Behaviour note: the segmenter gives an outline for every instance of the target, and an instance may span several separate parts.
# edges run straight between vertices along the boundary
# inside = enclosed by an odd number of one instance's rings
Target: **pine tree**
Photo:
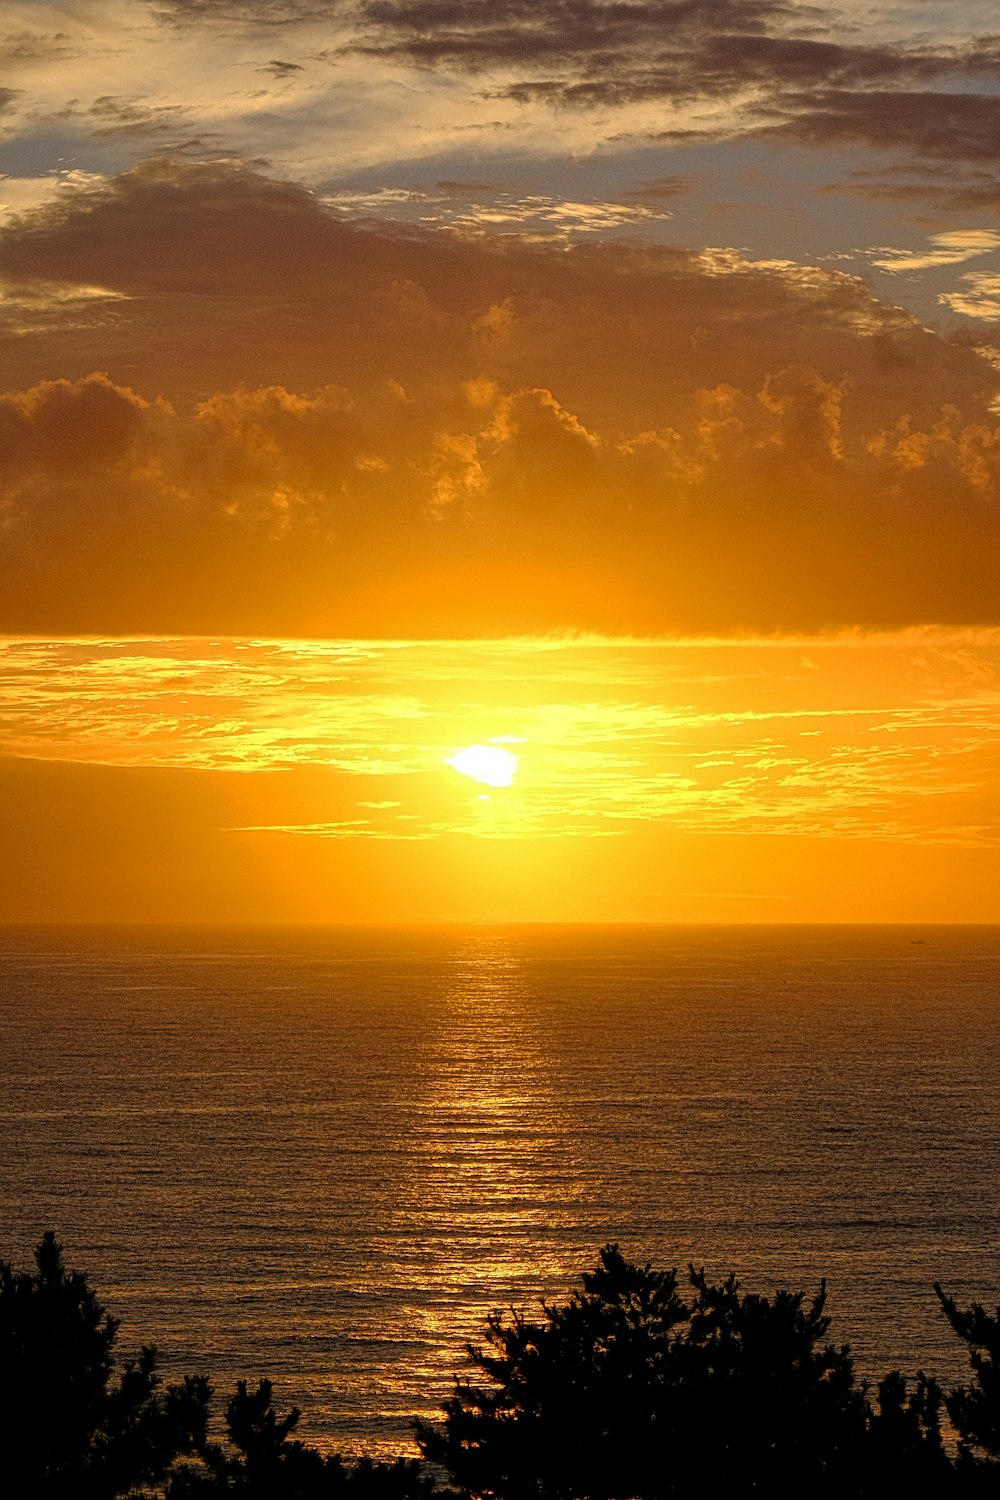
[[[992,1316],[977,1302],[962,1311],[936,1282],[935,1289],[945,1314],[954,1331],[968,1345],[970,1362],[975,1379],[973,1385],[953,1389],[945,1398],[947,1411],[960,1437],[962,1461],[966,1468],[980,1470],[982,1478],[989,1470],[994,1493],[1000,1473],[1000,1415],[1000,1306]]]
[[[85,1274],[65,1270],[60,1246],[50,1231],[36,1249],[36,1271],[19,1273],[0,1261],[0,1493],[8,1500],[111,1500],[162,1480],[178,1455],[192,1452],[203,1441],[210,1390],[205,1380],[192,1377],[163,1389],[156,1371],[156,1350],[150,1345],[116,1374],[113,1350],[118,1328],[89,1287]]]

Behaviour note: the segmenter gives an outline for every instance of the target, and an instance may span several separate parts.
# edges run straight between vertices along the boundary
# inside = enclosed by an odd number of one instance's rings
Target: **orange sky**
[[[1000,230],[996,227],[1000,84],[991,5],[845,2],[835,10],[768,0],[567,1],[557,28],[528,0],[495,9],[428,0],[317,9],[297,0],[230,8],[199,0],[12,7],[0,109],[10,173],[0,184],[0,767],[4,848],[0,920],[999,920],[995,740],[1000,581]],[[474,742],[517,742],[518,776],[487,800],[443,761]]]
[[[9,919],[341,921],[488,920],[873,921],[996,920],[998,879],[997,631],[907,631],[889,635],[671,643],[593,638],[432,643],[161,639],[8,640],[3,649],[5,743],[0,911]],[[500,746],[519,760],[511,786],[495,788],[461,775],[447,762],[472,743]]]

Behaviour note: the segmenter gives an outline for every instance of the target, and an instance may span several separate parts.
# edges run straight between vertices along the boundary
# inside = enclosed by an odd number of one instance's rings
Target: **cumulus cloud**
[[[899,624],[914,620],[995,621],[999,612],[1000,536],[993,500],[1000,475],[1000,429],[946,412],[927,430],[904,417],[857,445],[845,441],[843,415],[850,392],[807,369],[787,369],[750,392],[727,385],[698,393],[699,418],[691,424],[615,438],[587,427],[547,389],[504,391],[484,381],[415,401],[389,389],[379,407],[333,387],[304,396],[276,387],[216,394],[186,416],[99,379],[51,383],[5,397],[2,408],[7,467],[5,629],[198,629],[368,635],[470,635],[574,628],[621,632],[817,629],[834,623]]]
[[[486,238],[349,221],[307,191],[225,163],[203,166],[152,162],[107,184],[91,184],[13,223],[0,238],[0,269],[18,290],[1,350],[13,379],[2,401],[4,566],[0,629],[269,631],[294,634],[451,635],[572,628],[621,632],[791,630],[837,623],[992,622],[998,619],[996,369],[975,351],[942,340],[841,272],[737,255],[607,243],[540,243],[520,235]],[[30,299],[54,316],[26,341],[18,321]],[[947,253],[983,248],[966,236]],[[57,360],[65,379],[40,378]]]
[[[993,376],[974,355],[944,345],[903,312],[878,302],[860,280],[834,270],[752,260],[725,250],[710,252],[644,245],[536,243],[517,234],[489,237],[434,233],[412,226],[355,222],[303,189],[224,162],[198,166],[170,160],[150,162],[106,183],[82,184],[45,209],[21,217],[0,236],[0,276],[41,298],[93,286],[123,298],[112,322],[95,307],[96,322],[31,342],[0,333],[0,350],[10,383],[27,386],[55,366],[76,377],[101,367],[120,382],[188,401],[243,383],[303,389],[394,380],[406,387],[487,376],[511,389],[528,385],[551,389],[586,424],[628,430],[654,425],[689,404],[692,390],[726,383],[757,388],[767,375],[793,363],[850,375],[867,409],[902,408],[927,421],[940,405],[942,385],[963,409],[993,397]]]

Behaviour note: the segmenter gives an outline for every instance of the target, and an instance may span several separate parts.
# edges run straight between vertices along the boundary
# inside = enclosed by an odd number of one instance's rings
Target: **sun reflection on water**
[[[423,1085],[415,1094],[395,1206],[386,1229],[407,1264],[410,1286],[421,1288],[408,1313],[412,1333],[425,1347],[420,1392],[430,1399],[421,1414],[434,1415],[457,1369],[464,1343],[479,1336],[487,1313],[498,1306],[531,1306],[546,1289],[566,1282],[566,1231],[584,1193],[572,1129],[553,1087],[549,1042],[530,999],[524,968],[505,933],[486,929],[464,934],[449,963],[450,972],[430,1020]]]

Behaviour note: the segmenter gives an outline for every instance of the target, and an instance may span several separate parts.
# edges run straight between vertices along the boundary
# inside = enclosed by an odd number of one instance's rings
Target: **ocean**
[[[278,1406],[300,1405],[302,1439],[347,1454],[413,1453],[412,1417],[434,1415],[492,1309],[563,1299],[609,1240],[635,1260],[736,1274],[747,1289],[829,1287],[830,1340],[850,1343],[862,1376],[923,1368],[952,1383],[965,1377],[964,1351],[941,1316],[931,1284],[938,1279],[961,1301],[1000,1302],[1000,927],[503,927],[385,929],[4,928],[0,940],[0,1258],[25,1267],[42,1232],[52,1227],[121,1325],[120,1352],[156,1342],[164,1374],[207,1373],[223,1404],[236,1379],[272,1378]]]

